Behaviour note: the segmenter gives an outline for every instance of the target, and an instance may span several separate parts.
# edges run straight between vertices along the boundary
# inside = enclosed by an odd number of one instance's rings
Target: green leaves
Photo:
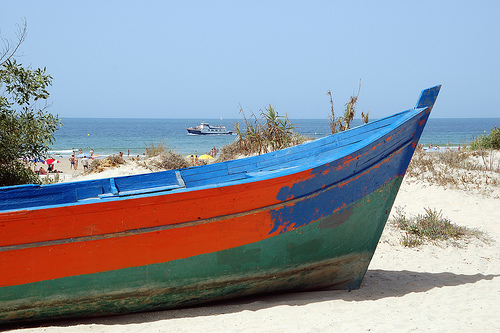
[[[500,149],[500,127],[495,127],[490,131],[489,135],[482,135],[477,138],[473,141],[472,141],[470,145],[471,149],[475,150],[488,149]]]
[[[433,241],[466,238],[474,236],[477,237],[482,234],[476,229],[471,229],[453,224],[448,218],[442,216],[442,212],[435,209],[428,208],[424,208],[426,214],[419,214],[408,219],[404,211],[401,207],[395,207],[396,212],[392,221],[395,226],[405,232],[407,233],[401,240],[402,245],[410,247],[418,246],[424,244],[425,240]]]
[[[304,142],[306,139],[293,132],[295,126],[291,124],[287,115],[281,117],[273,106],[269,105],[265,110],[261,110],[260,119],[252,112],[250,119],[246,118],[242,108],[240,108],[240,112],[243,116],[245,124],[245,131],[241,129],[238,123],[235,124],[235,131],[238,136],[236,142],[241,153],[247,155],[255,153],[260,154],[281,149]]]
[[[47,99],[49,95],[46,87],[52,84],[52,77],[45,73],[46,69],[41,70],[40,68],[33,70],[22,67],[22,64],[18,64],[15,59],[13,60],[7,60],[2,66],[0,70],[0,83],[5,86],[5,91],[11,95],[13,102],[19,105],[29,105],[40,99]]]
[[[55,116],[46,111],[47,105],[40,108],[37,104],[42,100],[47,100],[50,95],[46,88],[52,84],[52,77],[46,73],[46,68],[33,70],[24,67],[15,60],[8,59],[0,65],[0,186],[13,185],[38,182],[38,177],[21,161],[26,161],[32,158],[40,158],[45,157],[54,140],[53,134],[61,125],[58,115]]]

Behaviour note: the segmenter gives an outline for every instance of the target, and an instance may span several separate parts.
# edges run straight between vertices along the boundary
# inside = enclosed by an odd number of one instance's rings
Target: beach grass
[[[500,164],[497,160],[495,151],[485,151],[463,150],[461,151],[449,150],[442,152],[425,152],[420,148],[415,151],[405,176],[411,181],[421,181],[440,186],[464,190],[476,190],[487,196],[491,195],[490,186],[500,186]]]
[[[481,238],[484,234],[477,229],[473,229],[453,224],[448,218],[443,216],[442,212],[432,208],[424,208],[425,214],[418,214],[409,218],[401,207],[396,207],[396,211],[391,223],[406,234],[401,238],[400,243],[407,247],[414,247],[422,245],[429,241],[433,242],[442,241],[455,240],[474,237]]]
[[[337,117],[335,116],[333,99],[332,94],[330,90],[327,91],[326,95],[329,96],[330,104],[329,127],[330,125],[331,134],[333,134],[344,131],[351,128],[351,123],[355,116],[356,112],[356,108],[361,87],[361,79],[358,87],[358,91],[356,95],[352,94],[348,102],[344,104],[344,110],[342,116]],[[363,124],[368,123],[369,113],[364,114],[362,111],[361,116],[361,123]]]
[[[165,141],[164,139],[160,139],[156,141],[151,141],[146,147],[146,157],[148,158],[160,155],[166,153],[169,149],[168,150],[168,145]]]
[[[234,142],[222,147],[218,162],[223,161],[232,160],[244,156],[259,155],[265,153],[282,149],[303,143],[312,139],[294,132],[295,125],[291,123],[287,115],[279,115],[273,106],[270,105],[260,112],[260,119],[252,112],[250,118],[247,118],[242,108],[239,108],[244,120],[244,128],[240,127],[239,123],[235,123],[235,130],[238,137]]]

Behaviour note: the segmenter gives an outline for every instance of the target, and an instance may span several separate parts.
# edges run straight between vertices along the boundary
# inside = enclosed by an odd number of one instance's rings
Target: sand
[[[57,176],[62,180],[66,180],[68,181],[73,178],[79,176],[83,173],[83,167],[80,162],[77,170],[72,169],[68,159],[59,159],[59,163],[54,163],[53,166],[54,170],[60,171],[62,173],[49,173],[46,175],[42,175],[42,178],[53,178]],[[48,168],[48,165],[41,163],[34,163],[34,170],[39,170],[40,167],[43,167],[47,172]]]
[[[123,176],[144,173],[153,172],[149,169],[145,168],[138,163],[132,162],[132,158],[125,158],[126,164],[118,168],[112,168],[108,169],[103,172],[85,175],[83,175],[84,171],[81,161],[79,162],[76,170],[72,168],[68,159],[60,159],[58,163],[54,164],[54,169],[61,172],[59,173],[49,173],[41,177],[55,179],[57,176],[59,181],[77,181],[100,178]],[[38,170],[42,165],[46,171],[47,169],[47,165],[39,163],[35,163],[35,169]],[[93,160],[89,160],[89,166],[92,161]]]
[[[395,206],[403,207],[407,215],[424,213],[424,207],[435,208],[439,210],[455,224],[479,229],[485,232],[489,240],[474,239],[460,242],[454,246],[447,244],[429,244],[416,248],[405,248],[398,242],[402,234],[388,223],[360,289],[348,292],[342,290],[303,292],[247,298],[224,303],[193,308],[90,319],[48,323],[42,327],[14,330],[14,332],[235,332],[322,332],[343,331],[356,332],[367,331],[382,332],[395,331],[470,332],[474,331],[489,332],[500,331],[500,320],[497,314],[500,304],[500,201],[498,185],[492,186],[492,195],[486,196],[478,192],[445,188],[424,182],[417,182],[405,179],[395,202]],[[130,172],[131,165],[127,165],[121,172]]]

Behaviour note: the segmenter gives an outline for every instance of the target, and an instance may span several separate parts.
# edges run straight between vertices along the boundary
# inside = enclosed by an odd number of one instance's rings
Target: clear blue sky
[[[270,103],[281,113],[287,112],[290,118],[327,118],[330,106],[326,91],[332,90],[337,113],[362,80],[358,111],[370,112],[371,118],[379,118],[414,106],[421,89],[439,84],[443,86],[432,117],[500,117],[500,0],[456,1],[146,1],[100,1],[2,1],[0,8],[0,33],[3,38],[11,39],[15,36],[16,25],[26,18],[29,34],[19,53],[18,61],[33,68],[44,67],[55,78],[50,89],[52,105],[50,112],[66,117],[238,118],[238,104],[248,113],[256,112]]]

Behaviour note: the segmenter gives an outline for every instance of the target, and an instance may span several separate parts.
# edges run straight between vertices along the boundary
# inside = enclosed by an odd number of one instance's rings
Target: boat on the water
[[[375,250],[406,170],[440,89],[436,86],[422,91],[416,107],[355,128],[293,147],[253,157],[175,170],[130,176],[43,185],[25,185],[0,188],[0,323],[36,321],[75,317],[108,315],[182,307],[249,295],[330,288],[352,289],[359,288]]]
[[[229,135],[233,134],[233,131],[228,131],[225,126],[222,125],[218,126],[212,126],[205,122],[201,122],[201,124],[195,127],[189,127],[187,128],[188,134],[199,135],[214,135],[229,134]]]

